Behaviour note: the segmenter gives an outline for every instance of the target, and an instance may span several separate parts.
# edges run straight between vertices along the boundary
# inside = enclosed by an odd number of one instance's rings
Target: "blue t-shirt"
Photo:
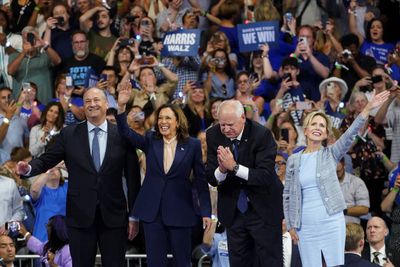
[[[396,80],[400,82],[400,68],[397,64],[393,64],[390,68],[392,69],[391,75],[390,75],[393,80]]]
[[[20,117],[21,117],[26,120],[28,120],[30,116],[32,113],[32,109],[27,109],[22,106],[20,112]],[[38,104],[38,107],[41,112],[43,112],[46,106],[42,104]]]
[[[202,247],[204,253],[205,253],[211,257],[213,262],[212,267],[229,267],[229,255],[228,248],[226,231],[222,232],[224,233],[218,234],[220,233],[215,233],[214,235],[213,242],[210,248]]]
[[[324,105],[325,107],[325,111],[326,115],[330,118],[332,125],[333,128],[338,129],[340,128],[342,124],[345,117],[346,117],[345,114],[344,114],[340,112],[340,108],[337,109],[339,110],[332,110],[331,106],[330,106],[328,101],[326,101]]]
[[[68,126],[68,125],[72,125],[77,123],[81,121],[77,119],[70,109],[68,109],[66,113],[65,111],[65,120],[64,124]],[[70,103],[78,107],[82,107],[83,105],[83,99],[80,97],[72,97]],[[59,98],[55,98],[51,101],[60,102]]]
[[[301,63],[299,64],[300,68],[300,73],[298,77],[298,81],[299,81],[302,87],[307,98],[314,101],[320,101],[321,95],[320,97],[319,85],[324,78],[317,74],[312,65],[309,59],[307,61],[300,55]],[[315,51],[314,50],[313,54],[316,59],[323,65],[329,69],[330,69],[330,63],[329,59],[325,54]]]
[[[287,110],[291,105],[297,103],[295,102],[304,101],[305,99],[303,90],[300,85],[299,87],[291,88],[283,95],[282,100],[282,105],[284,110]],[[291,116],[293,119],[296,125],[301,126],[301,119],[303,114],[303,110],[296,110],[291,112]]]
[[[39,197],[36,201],[32,201],[36,210],[36,217],[33,235],[41,241],[44,242],[48,240],[46,225],[48,222],[49,218],[55,215],[61,215],[65,216],[66,212],[66,196],[68,188],[68,182],[65,182],[64,184],[55,189],[50,189],[45,185],[42,189],[41,193]]]
[[[395,47],[393,44],[389,43],[380,44],[376,44],[366,41],[364,41],[360,48],[361,53],[372,57],[376,60],[377,64],[383,65],[387,64],[388,54],[393,51]]]

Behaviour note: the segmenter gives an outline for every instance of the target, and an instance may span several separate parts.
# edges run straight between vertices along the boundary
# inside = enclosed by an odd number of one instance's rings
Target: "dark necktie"
[[[247,195],[246,192],[242,189],[240,189],[239,196],[237,202],[237,206],[238,210],[242,213],[244,213],[247,211],[248,207]],[[235,139],[233,140],[232,141],[232,148],[234,157],[236,162],[238,163],[238,152],[240,141],[236,139]]]
[[[99,171],[100,167],[100,150],[99,146],[98,133],[99,133],[101,129],[97,127],[92,130],[94,133],[93,139],[92,142],[92,156],[93,162],[97,171]]]
[[[377,252],[374,252],[372,253],[374,258],[373,259],[372,263],[380,265],[379,255],[382,253],[375,251]]]

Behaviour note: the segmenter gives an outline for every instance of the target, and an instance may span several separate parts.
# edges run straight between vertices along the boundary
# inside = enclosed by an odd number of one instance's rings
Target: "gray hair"
[[[105,90],[100,89],[96,87],[90,87],[90,89],[89,87],[83,95],[83,97],[88,93],[86,92],[90,91],[94,90],[102,93],[102,97],[104,96],[105,99],[108,103],[107,95],[105,91]]]
[[[31,26],[27,26],[25,27],[24,27],[21,33],[21,35],[26,34],[24,33],[34,32],[38,34],[38,32],[36,28]]]
[[[361,96],[362,97],[368,102],[368,99],[364,92],[358,91],[353,91],[350,97],[349,101],[350,105],[353,105],[355,102],[357,96]]]
[[[218,107],[218,112],[217,110],[218,118],[220,114],[225,107],[233,107],[235,111],[236,116],[239,118],[244,114],[244,109],[242,104],[240,101],[231,99],[232,100],[226,100],[221,103]]]

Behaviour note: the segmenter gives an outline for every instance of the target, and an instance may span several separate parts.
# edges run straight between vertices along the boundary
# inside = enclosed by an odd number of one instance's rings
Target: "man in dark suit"
[[[351,267],[378,267],[379,265],[371,263],[370,261],[366,260],[361,257],[361,253],[363,250],[365,241],[364,240],[364,233],[363,229],[359,224],[353,223],[346,223],[346,230],[345,253],[345,264],[342,266]]]
[[[369,219],[367,223],[366,234],[367,239],[368,243],[362,251],[362,258],[377,264],[381,266],[390,267],[399,265],[399,259],[393,258],[393,254],[385,243],[385,237],[389,234],[389,230],[385,222],[382,218],[376,216]]]
[[[133,239],[138,229],[138,222],[128,221],[127,209],[131,209],[140,186],[139,166],[135,152],[119,134],[116,126],[106,121],[107,100],[104,92],[96,88],[91,88],[84,95],[84,108],[87,121],[82,123],[64,128],[56,140],[46,153],[28,163],[19,162],[17,167],[20,174],[31,176],[39,174],[52,168],[61,161],[64,160],[69,173],[69,188],[67,194],[66,218],[69,234],[69,244],[74,267],[83,267],[94,266],[96,251],[99,244],[103,266],[125,266],[126,237]],[[128,205],[123,191],[122,182],[122,176],[126,177],[128,190]]]
[[[242,267],[255,265],[272,267],[277,266],[282,267],[282,238],[281,223],[283,218],[282,207],[282,193],[283,187],[274,170],[274,161],[276,153],[276,144],[269,130],[253,121],[246,120],[242,104],[234,99],[222,102],[218,111],[219,124],[207,130],[207,168],[206,173],[209,183],[218,187],[218,218],[227,229],[228,244],[230,263],[231,267]]]

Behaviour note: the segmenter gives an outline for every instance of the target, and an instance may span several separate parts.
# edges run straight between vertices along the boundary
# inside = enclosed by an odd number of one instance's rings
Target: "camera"
[[[28,32],[26,37],[28,42],[33,46],[35,45],[35,36],[32,32]]]
[[[284,14],[284,16],[286,20],[287,23],[290,23],[293,18],[293,14],[289,12],[288,12]]]
[[[286,81],[289,82],[293,79],[292,78],[291,73],[284,73],[282,76],[282,80],[287,80],[285,79],[290,78]]]
[[[60,16],[61,17],[55,17],[55,18],[57,21],[56,25],[62,26],[63,24],[64,26],[65,20],[64,22],[64,17]]]
[[[126,21],[129,23],[135,22],[133,21],[136,19],[140,17],[138,16],[127,15],[126,17]]]
[[[142,20],[140,23],[141,26],[149,26],[150,25],[150,21],[146,20]]]
[[[30,92],[31,90],[31,84],[28,82],[23,82],[22,84],[22,88],[24,92]]]
[[[372,83],[375,84],[383,81],[383,79],[382,75],[374,75],[376,76],[372,76],[371,79]]]
[[[218,65],[220,63],[220,59],[216,58],[212,58],[211,61],[213,63],[216,65]]]
[[[20,226],[19,222],[15,221],[10,221],[12,222],[6,222],[5,224],[5,228],[7,231],[12,232],[14,233],[19,231],[20,230]]]
[[[155,62],[153,57],[145,56],[140,56],[142,57],[138,57],[134,60],[137,60],[138,64],[142,66],[149,65],[153,65]]]
[[[352,54],[350,50],[346,49],[342,52],[343,57],[346,59],[347,59],[351,58]]]
[[[285,128],[281,128],[283,129],[280,129],[280,136],[282,139],[283,140],[287,142],[289,142],[289,130]]]
[[[299,43],[303,43],[304,45],[308,45],[307,37],[299,37]]]
[[[130,39],[121,39],[119,43],[120,46],[122,47],[131,45],[135,42],[134,41],[131,37]]]

